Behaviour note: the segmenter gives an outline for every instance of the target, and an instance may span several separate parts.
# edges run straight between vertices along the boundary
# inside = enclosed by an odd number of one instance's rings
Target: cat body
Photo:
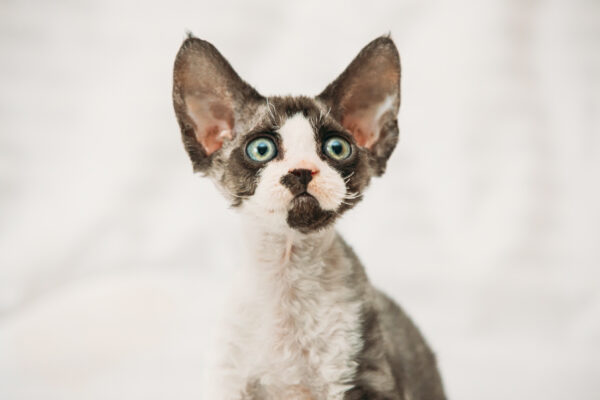
[[[366,46],[341,76],[316,97],[263,97],[241,79],[215,48],[207,42],[190,36],[182,45],[175,62],[173,100],[185,147],[196,170],[210,177],[242,218],[247,240],[246,264],[239,269],[241,278],[226,318],[218,354],[207,382],[207,399],[424,399],[445,399],[433,355],[417,329],[397,305],[371,285],[358,258],[334,229],[335,219],[360,201],[371,177],[381,175],[398,139],[397,115],[399,104],[400,65],[396,48],[389,37],[381,37]]]

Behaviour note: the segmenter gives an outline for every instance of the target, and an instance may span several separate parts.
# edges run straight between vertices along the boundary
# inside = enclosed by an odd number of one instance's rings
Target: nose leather
[[[280,181],[282,185],[286,187],[291,191],[293,195],[297,195],[306,192],[307,186],[312,179],[314,172],[308,169],[296,169],[288,171],[290,172],[283,176]]]
[[[295,169],[290,171],[290,173],[298,178],[299,182],[306,186],[312,179],[313,172],[311,170],[307,169]]]

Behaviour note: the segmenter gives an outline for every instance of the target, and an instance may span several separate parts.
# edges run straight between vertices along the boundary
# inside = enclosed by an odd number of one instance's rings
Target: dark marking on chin
[[[344,400],[394,400],[400,397],[391,397],[383,395],[370,388],[366,388],[361,386],[357,386],[350,390],[345,394]]]
[[[318,200],[308,194],[304,194],[298,196],[292,200],[292,208],[288,211],[287,222],[290,227],[304,233],[308,233],[322,229],[331,224],[335,221],[337,215],[334,211],[321,209]]]

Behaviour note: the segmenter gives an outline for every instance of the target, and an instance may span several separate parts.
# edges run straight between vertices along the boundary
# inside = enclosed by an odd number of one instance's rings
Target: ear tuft
[[[333,116],[352,134],[359,145],[370,150],[379,163],[376,167],[377,174],[381,174],[385,166],[385,162],[393,150],[397,141],[398,131],[396,119],[400,103],[400,76],[401,72],[399,55],[396,47],[390,36],[383,36],[374,40],[364,47],[342,74],[323,91],[317,98],[331,107]]]
[[[262,98],[254,89],[240,78],[227,61],[213,45],[188,33],[188,38],[183,42],[175,60],[173,82],[173,101],[176,114],[182,133],[185,146],[192,159],[196,170],[205,170],[210,164],[210,156],[221,148],[225,141],[233,139],[239,121],[247,116],[255,102]]]

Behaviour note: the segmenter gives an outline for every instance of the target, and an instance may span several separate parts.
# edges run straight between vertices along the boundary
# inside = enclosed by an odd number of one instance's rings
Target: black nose
[[[312,171],[307,169],[295,169],[292,170],[281,178],[280,183],[288,188],[294,196],[301,194],[306,192],[308,183],[312,180]]]
[[[306,186],[312,179],[312,171],[308,169],[295,169],[290,171],[290,173],[298,178],[299,182],[300,183]]]

